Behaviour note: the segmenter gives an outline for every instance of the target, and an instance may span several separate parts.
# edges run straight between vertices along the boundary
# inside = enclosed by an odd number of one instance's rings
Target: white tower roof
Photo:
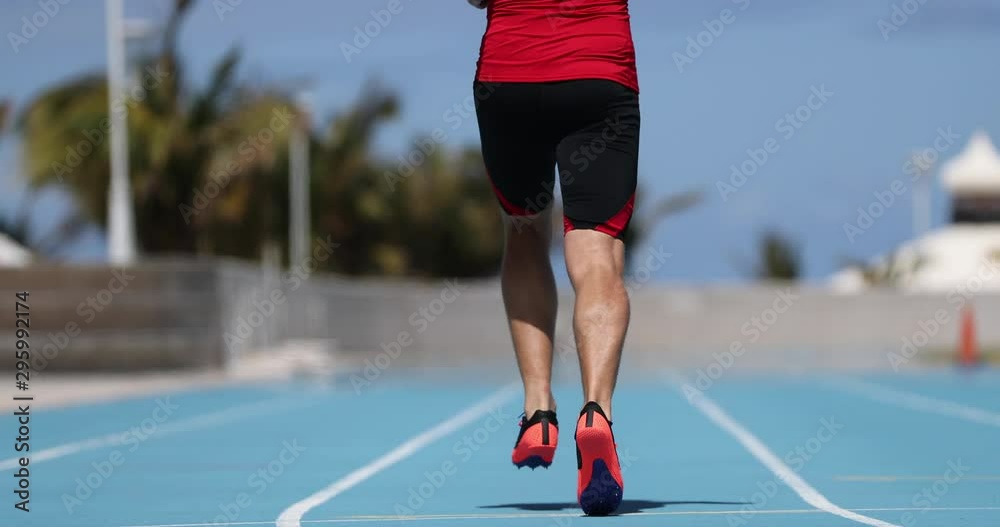
[[[941,175],[943,184],[954,194],[984,193],[995,194],[1000,194],[1000,156],[987,134],[980,130],[973,134],[964,150],[960,154],[943,165]]]

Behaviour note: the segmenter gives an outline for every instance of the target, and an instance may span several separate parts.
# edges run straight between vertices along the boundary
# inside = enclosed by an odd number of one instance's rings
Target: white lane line
[[[838,481],[855,482],[873,482],[877,483],[890,482],[931,481],[936,481],[942,479],[942,475],[922,476],[890,476],[868,475],[847,475],[845,476],[835,476],[834,480]],[[964,476],[963,474],[962,481],[1000,481],[1000,475]]]
[[[563,512],[559,513],[519,513],[428,515],[382,515],[350,516],[311,520],[301,520],[303,524],[322,524],[406,521],[511,519],[566,518],[582,517],[582,513]],[[695,511],[654,511],[627,513],[622,516],[696,516],[741,514],[766,515],[788,515],[827,514],[825,510],[811,509],[739,510]],[[981,507],[938,507],[864,508],[852,509],[858,512],[905,512],[909,511],[938,512],[1000,511],[1000,507],[991,506]],[[127,525],[122,527],[233,527],[274,525],[273,521],[240,521],[232,522]]]
[[[283,511],[275,523],[278,527],[301,527],[302,517],[311,510],[330,500],[345,491],[363,482],[383,470],[407,458],[433,442],[458,430],[510,399],[521,390],[519,383],[510,383],[480,402],[467,408],[433,427],[411,438],[370,463],[354,471],[314,494],[292,505]]]
[[[317,401],[313,400],[281,398],[231,407],[226,409],[172,422],[168,420],[158,426],[144,440],[171,434],[192,431],[228,423],[248,417],[289,409],[295,403],[300,405],[305,401],[307,405]],[[32,464],[51,460],[86,451],[123,445],[130,437],[132,441],[141,442],[132,431],[124,431],[68,443],[30,453],[30,460]],[[18,466],[20,458],[9,458],[0,461],[0,470],[8,470]]]
[[[938,399],[906,391],[886,387],[878,384],[857,379],[839,378],[828,382],[832,387],[862,395],[875,401],[916,411],[958,418],[990,426],[1000,427],[1000,413],[993,412],[949,401]]]
[[[691,405],[699,410],[714,423],[729,433],[774,474],[778,479],[797,493],[806,503],[831,514],[876,527],[900,527],[897,525],[844,509],[834,504],[804,480],[793,470],[785,464],[755,436],[732,418],[721,408],[701,392],[696,391],[690,396],[684,393],[682,387],[687,382],[674,372],[667,372],[668,377],[677,389]]]

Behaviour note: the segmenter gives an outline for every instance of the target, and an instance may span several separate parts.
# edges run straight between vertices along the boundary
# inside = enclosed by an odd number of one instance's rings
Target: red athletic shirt
[[[639,90],[627,0],[491,0],[487,9],[487,27],[482,43],[476,78],[481,81],[506,82],[541,82],[597,78],[615,81],[635,90]]]

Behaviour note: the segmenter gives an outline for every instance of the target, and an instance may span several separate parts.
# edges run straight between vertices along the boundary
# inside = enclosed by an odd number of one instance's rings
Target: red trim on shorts
[[[564,226],[564,235],[574,228],[572,224],[568,218],[564,214],[563,218]]]
[[[635,198],[635,193],[633,192],[629,199],[622,209],[611,218],[602,224],[594,228],[596,230],[617,238],[622,233],[629,222],[633,213],[634,202]]]
[[[494,183],[488,171],[487,172],[487,177],[490,183],[492,189],[495,195],[500,202],[502,207],[510,216],[527,216],[531,215],[525,208],[518,207],[509,201],[499,190]]]

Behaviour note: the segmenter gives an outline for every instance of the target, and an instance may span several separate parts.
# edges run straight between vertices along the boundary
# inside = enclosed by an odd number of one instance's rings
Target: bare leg
[[[537,217],[529,218],[507,218],[505,222],[506,244],[502,267],[502,293],[524,389],[525,413],[529,419],[536,410],[555,410],[556,406],[551,391],[553,344],[558,298],[550,261],[551,225],[551,209]]]
[[[576,293],[576,300],[574,312],[574,331],[577,342],[585,401],[596,401],[611,419],[611,402],[617,378],[625,335],[628,327],[630,314],[629,298],[623,281],[624,259],[624,245],[621,241],[598,231],[581,229],[567,232],[565,242],[565,254],[568,273]]]

